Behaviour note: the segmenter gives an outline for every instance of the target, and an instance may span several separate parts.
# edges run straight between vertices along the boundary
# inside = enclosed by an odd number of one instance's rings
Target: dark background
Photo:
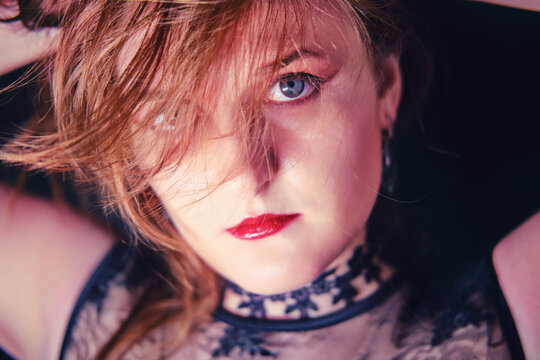
[[[432,87],[422,114],[409,133],[410,143],[402,147],[397,160],[402,162],[405,172],[401,172],[398,184],[402,200],[411,201],[418,200],[417,205],[428,210],[431,231],[448,244],[463,245],[454,247],[481,252],[491,247],[506,234],[540,208],[540,13],[465,1],[417,1],[415,9],[420,19],[419,33],[431,49],[435,66]]]

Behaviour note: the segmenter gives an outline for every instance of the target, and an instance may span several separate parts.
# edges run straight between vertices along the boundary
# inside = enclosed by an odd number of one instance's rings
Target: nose
[[[255,195],[264,192],[271,184],[279,170],[279,160],[277,152],[275,145],[271,145],[262,151],[263,155],[258,159],[258,163],[252,165],[251,168],[253,175],[255,186]]]
[[[220,103],[216,114],[226,115],[215,118],[221,134],[227,134],[225,143],[232,152],[216,149],[218,156],[224,163],[233,165],[234,180],[240,189],[242,194],[248,197],[254,196],[268,190],[280,170],[280,149],[282,145],[278,136],[280,131],[274,125],[272,121],[266,118],[263,109],[257,101],[239,101],[235,99],[229,99]],[[230,158],[231,154],[235,158]]]
[[[267,190],[280,170],[280,163],[278,143],[274,129],[264,118],[258,134],[252,134],[255,136],[249,136],[250,140],[248,143],[248,157],[246,163],[246,174],[243,176],[247,176],[252,183],[250,187],[253,191],[255,196]]]

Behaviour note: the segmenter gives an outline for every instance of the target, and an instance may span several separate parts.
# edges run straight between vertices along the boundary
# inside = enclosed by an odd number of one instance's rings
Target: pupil
[[[280,89],[281,91],[286,97],[293,98],[297,97],[303,92],[304,88],[304,81],[302,80],[297,79],[295,80],[284,80],[280,82]]]

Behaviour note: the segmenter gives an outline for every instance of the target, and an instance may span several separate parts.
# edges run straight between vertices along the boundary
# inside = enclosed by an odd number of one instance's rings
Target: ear
[[[379,89],[379,118],[381,129],[384,130],[390,131],[392,126],[395,121],[402,93],[402,79],[398,56],[394,54],[389,56],[385,59],[381,69],[381,81]]]

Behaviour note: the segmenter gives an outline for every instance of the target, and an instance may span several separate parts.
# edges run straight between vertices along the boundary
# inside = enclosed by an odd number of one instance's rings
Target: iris
[[[301,78],[297,78],[295,79],[288,79],[280,81],[279,84],[280,90],[282,94],[289,98],[295,98],[301,95],[304,90],[305,84],[305,80]]]

